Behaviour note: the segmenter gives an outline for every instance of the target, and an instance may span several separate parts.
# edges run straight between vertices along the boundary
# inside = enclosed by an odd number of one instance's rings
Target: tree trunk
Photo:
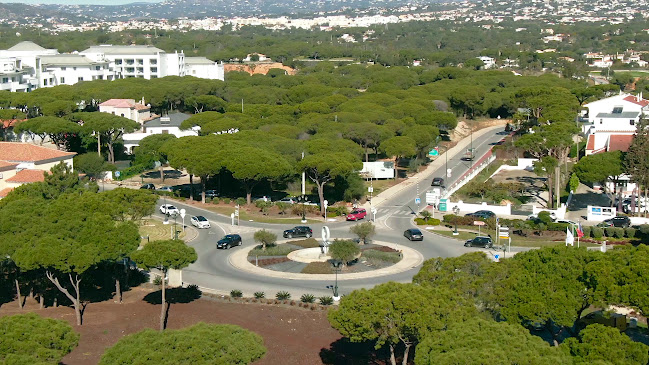
[[[16,277],[15,282],[17,294],[17,297],[19,308],[20,309],[24,308],[23,307],[23,302],[21,296],[20,288],[18,279]]]
[[[166,271],[162,271],[162,278],[161,283],[162,281],[161,294],[161,305],[160,324],[160,331],[164,331],[165,327],[166,302],[165,283]]]
[[[115,162],[114,151],[113,143],[109,141],[107,144],[108,150],[109,150],[109,154],[108,159],[109,157],[109,163],[113,163]]]
[[[552,175],[550,174],[548,174],[547,181],[548,191],[549,197],[548,195],[547,207],[548,209],[552,209],[553,203],[553,186]]]
[[[57,278],[50,272],[46,270],[46,275],[49,280],[72,302],[75,310],[76,320],[77,325],[82,325],[81,306],[80,300],[79,285],[80,281],[75,273],[75,279],[73,279],[71,274],[69,274],[69,279],[76,293],[76,297],[72,296],[68,290],[62,286]]]
[[[164,167],[161,161],[160,164],[160,172],[161,182],[164,183]]]
[[[407,365],[408,363],[409,352],[411,347],[411,344],[406,344],[405,347],[402,363],[402,365]]]
[[[193,201],[193,176],[190,172],[189,176],[190,182],[190,195],[189,200],[192,201]]]
[[[560,205],[560,188],[561,174],[560,167],[558,164],[555,170],[555,177],[556,187],[555,191],[556,201],[556,208],[558,209]]]
[[[396,360],[394,352],[394,346],[391,342],[389,345],[390,351],[390,361],[391,365],[396,365]]]
[[[43,309],[45,305],[44,302],[44,296],[41,294],[39,294],[39,308],[42,309]]]
[[[120,282],[119,278],[116,278],[115,281],[116,294],[116,298],[115,302],[121,304],[122,302],[122,294]]]
[[[324,181],[320,183],[317,183],[318,194],[320,202],[320,204],[321,214],[324,215],[326,214],[324,204],[324,186],[325,182]]]
[[[204,176],[200,176],[201,182],[202,191],[201,194],[201,200],[204,205],[205,201],[205,193],[206,187],[207,175],[202,175]]]

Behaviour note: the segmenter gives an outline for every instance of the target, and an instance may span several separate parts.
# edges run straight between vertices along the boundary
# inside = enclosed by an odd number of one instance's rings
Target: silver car
[[[203,216],[192,216],[190,220],[192,225],[200,229],[209,229],[211,226],[209,220],[207,219]]]

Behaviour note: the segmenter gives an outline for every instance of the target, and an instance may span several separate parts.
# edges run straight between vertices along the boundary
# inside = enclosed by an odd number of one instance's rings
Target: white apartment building
[[[150,111],[150,105],[145,105],[144,98],[137,104],[134,99],[110,99],[100,104],[99,105],[99,111],[102,112],[120,116],[130,119],[137,122],[141,125],[152,118]]]
[[[29,41],[23,41],[6,50],[0,50],[0,90],[19,91],[30,91],[37,88],[61,85],[72,85],[81,81],[90,81],[99,79],[112,80],[119,78],[135,77],[149,79],[170,76],[184,76],[189,75],[200,78],[224,80],[224,67],[222,63],[214,62],[202,57],[185,57],[183,52],[168,53],[153,46],[139,45],[123,46],[103,45],[91,47],[79,53],[61,54],[55,49],[47,49]]]

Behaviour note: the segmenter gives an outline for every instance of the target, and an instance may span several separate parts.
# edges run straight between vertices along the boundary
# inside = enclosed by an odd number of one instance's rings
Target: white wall
[[[600,222],[605,220],[616,216],[616,207],[607,207],[593,206],[587,205],[587,220],[594,222]]]
[[[394,166],[394,162],[390,161],[378,161],[374,162],[363,162],[363,167],[361,171],[361,175],[377,179],[381,179],[394,178],[395,174]]]
[[[475,204],[471,203],[464,203],[463,201],[459,201],[455,203],[448,201],[447,204],[447,212],[453,213],[453,208],[457,206],[460,210],[460,215],[474,212],[480,210],[489,210],[493,212],[499,216],[507,215],[507,216],[511,215],[511,206],[510,202],[505,205],[489,205],[485,202]]]

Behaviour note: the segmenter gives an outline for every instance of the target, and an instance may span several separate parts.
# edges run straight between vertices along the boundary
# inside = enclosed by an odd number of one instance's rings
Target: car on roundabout
[[[159,209],[161,213],[166,215],[169,216],[179,215],[180,213],[179,209],[173,205],[171,204],[162,204]]]
[[[465,248],[466,247],[481,247],[486,249],[488,248],[492,248],[493,246],[493,242],[491,238],[492,237],[484,236],[478,236],[468,240],[464,243]]]
[[[309,238],[313,236],[313,232],[311,228],[307,226],[296,226],[283,232],[283,237],[285,238],[302,237]]]
[[[242,244],[242,240],[240,235],[236,234],[228,234],[221,239],[217,242],[216,247],[218,249],[229,249],[235,246],[241,246]]]
[[[209,220],[207,219],[203,216],[192,216],[190,219],[191,224],[196,227],[200,229],[209,229],[211,226]]]
[[[493,212],[488,210],[480,210],[475,212],[466,214],[465,216],[468,217],[472,217],[476,219],[484,219],[495,218],[496,216],[497,215]]]
[[[415,228],[411,228],[404,231],[404,237],[405,237],[411,241],[423,241],[423,234],[419,229]]]

